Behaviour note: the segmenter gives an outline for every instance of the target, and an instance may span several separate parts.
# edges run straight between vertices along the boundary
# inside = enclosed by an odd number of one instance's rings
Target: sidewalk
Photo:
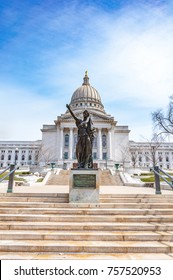
[[[31,186],[16,186],[13,188],[13,192],[16,193],[69,193],[69,186],[67,185],[43,185],[42,183],[38,183]],[[155,190],[154,188],[140,187],[134,186],[136,187],[128,186],[100,186],[100,193],[103,194],[155,194]],[[0,185],[0,193],[6,193],[7,191],[7,185],[1,184]],[[162,194],[173,194],[173,192],[170,187],[170,190],[162,190]]]

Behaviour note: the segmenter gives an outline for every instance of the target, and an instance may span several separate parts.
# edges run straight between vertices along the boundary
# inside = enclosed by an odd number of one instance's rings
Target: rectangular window
[[[107,142],[106,135],[102,135],[102,145],[104,149],[107,145]]]
[[[93,154],[93,159],[97,159],[97,153],[95,151]]]
[[[107,157],[107,153],[103,153],[103,159],[105,159],[106,161]]]
[[[69,135],[67,133],[65,136],[65,144],[64,142],[65,147],[68,147],[69,145]]]
[[[64,152],[64,159],[68,159],[68,152]]]

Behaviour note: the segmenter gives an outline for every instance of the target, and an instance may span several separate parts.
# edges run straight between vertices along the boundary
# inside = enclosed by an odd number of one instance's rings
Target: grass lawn
[[[25,179],[23,178],[21,178],[14,176],[14,180],[17,181],[25,181]],[[0,180],[2,178],[10,172],[6,172],[0,175]],[[8,176],[3,180],[9,180],[9,176]],[[16,176],[16,173],[15,174]]]

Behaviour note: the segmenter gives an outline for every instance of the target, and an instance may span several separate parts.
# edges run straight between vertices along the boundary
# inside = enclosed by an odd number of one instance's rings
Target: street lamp
[[[119,163],[115,163],[116,172],[117,170],[118,172],[118,169],[120,165]]]
[[[16,166],[16,162],[18,159],[18,155],[19,149],[17,147],[15,150],[15,164]]]

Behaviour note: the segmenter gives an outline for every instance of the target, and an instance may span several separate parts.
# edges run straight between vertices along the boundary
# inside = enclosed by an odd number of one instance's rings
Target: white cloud
[[[0,92],[0,99],[3,100],[3,106],[1,106],[1,110],[0,115],[1,115],[0,122],[0,139],[23,140],[32,140],[41,139],[41,134],[40,130],[42,127],[43,123],[52,124],[57,115],[57,111],[62,112],[62,105],[60,101],[58,104],[58,100],[52,99],[47,96],[42,97],[31,91],[26,91],[26,89],[19,87],[15,85],[4,85],[0,84],[1,91]]]
[[[74,90],[78,80],[82,82],[82,76],[87,68],[91,79],[91,84],[97,88],[106,99],[108,97],[114,100],[127,97],[136,98],[144,106],[152,108],[158,106],[166,105],[167,101],[167,97],[171,94],[173,86],[172,74],[173,70],[173,17],[167,14],[161,9],[146,10],[148,6],[143,11],[142,9],[126,10],[122,12],[111,15],[101,14],[90,15],[89,22],[87,22],[87,28],[83,24],[83,33],[77,34],[82,37],[79,40],[81,44],[77,44],[78,40],[76,40],[76,54],[73,49],[70,56],[70,50],[61,57],[59,57],[56,50],[49,52],[49,50],[44,53],[47,63],[47,68],[42,70],[48,83],[52,83],[56,86],[62,85],[66,92]],[[75,24],[79,24],[79,19],[77,19]],[[93,31],[91,26],[96,27]],[[74,15],[71,16],[75,19]]]
[[[22,83],[20,87],[13,84],[10,72],[6,80],[8,84],[0,84],[4,104],[0,114],[1,137],[20,139],[33,139],[41,136],[39,131],[43,123],[52,123],[58,114],[64,113],[66,103],[70,102],[71,95],[76,88],[82,84],[82,80],[85,70],[89,70],[90,82],[100,93],[107,112],[110,113],[107,105],[111,104],[111,112],[117,119],[121,118],[120,108],[123,114],[131,114],[131,128],[134,122],[134,137],[143,133],[135,123],[139,110],[143,111],[142,128],[150,133],[149,113],[160,107],[166,106],[169,97],[172,93],[173,83],[172,75],[173,71],[173,17],[164,6],[153,8],[147,5],[128,7],[107,13],[96,9],[92,6],[83,6],[81,10],[77,10],[78,6],[73,1],[73,9],[66,7],[60,11],[44,11],[45,15],[41,15],[25,24],[24,31],[19,34],[15,41],[15,46],[25,46],[22,39],[32,47],[37,48],[37,52],[30,48],[34,55],[34,59],[30,53],[31,66],[37,64],[37,72],[26,73],[37,86],[31,84],[29,88]],[[32,45],[32,33],[36,42]],[[42,22],[44,27],[39,31]],[[12,118],[15,126],[11,126]],[[31,27],[30,35],[27,33]],[[44,94],[40,94],[43,88]],[[129,105],[125,104],[126,99]],[[129,124],[127,119],[125,124]],[[145,118],[147,123],[143,123]]]

